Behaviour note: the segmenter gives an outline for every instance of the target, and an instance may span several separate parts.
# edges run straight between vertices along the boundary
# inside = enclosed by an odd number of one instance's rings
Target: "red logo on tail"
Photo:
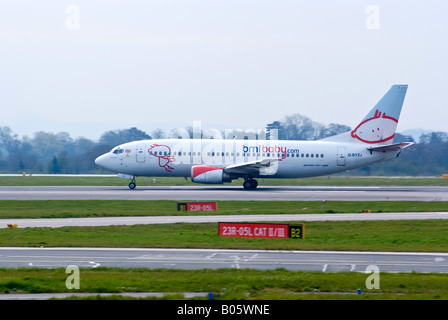
[[[386,116],[386,114],[376,109],[374,116],[365,120],[358,125],[355,129],[351,131],[351,136],[365,143],[375,144],[378,143],[382,143],[392,139],[395,135],[395,131],[397,126],[398,120],[392,117]]]

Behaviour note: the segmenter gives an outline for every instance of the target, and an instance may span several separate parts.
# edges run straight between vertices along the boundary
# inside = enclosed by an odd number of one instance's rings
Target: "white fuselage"
[[[233,165],[242,165],[259,160],[271,160],[271,164],[267,169],[262,168],[255,174],[251,174],[253,178],[296,178],[326,175],[362,167],[387,159],[395,157],[399,151],[376,152],[372,153],[365,144],[322,141],[295,141],[243,140],[165,139],[145,140],[132,142],[121,145],[97,159],[99,165],[113,172],[136,176],[152,176],[191,177],[191,166],[202,165],[208,165],[223,168]]]

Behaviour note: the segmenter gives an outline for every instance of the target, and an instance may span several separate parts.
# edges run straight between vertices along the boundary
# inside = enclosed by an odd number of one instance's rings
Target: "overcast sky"
[[[448,74],[448,1],[364,0],[343,1],[255,0],[125,0],[121,1],[67,0],[42,1],[0,0],[0,126],[9,126],[16,134],[32,136],[37,131],[59,132],[65,131],[76,137],[83,136],[96,140],[104,131],[135,126],[149,133],[156,127],[169,128],[192,126],[194,121],[201,121],[203,127],[263,129],[267,123],[284,118],[288,114],[300,113],[324,124],[339,123],[354,127],[393,84],[409,84],[408,90],[397,131],[419,128],[448,132],[447,78]]]

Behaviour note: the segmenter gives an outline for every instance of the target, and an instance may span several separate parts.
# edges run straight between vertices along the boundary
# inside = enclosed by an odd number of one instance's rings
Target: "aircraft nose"
[[[106,168],[107,162],[107,155],[105,154],[100,156],[95,159],[95,164],[101,167]]]

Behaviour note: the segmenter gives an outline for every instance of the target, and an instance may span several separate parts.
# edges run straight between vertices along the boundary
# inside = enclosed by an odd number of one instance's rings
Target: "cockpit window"
[[[120,154],[124,152],[124,149],[118,148],[117,148],[111,152],[115,154]]]

